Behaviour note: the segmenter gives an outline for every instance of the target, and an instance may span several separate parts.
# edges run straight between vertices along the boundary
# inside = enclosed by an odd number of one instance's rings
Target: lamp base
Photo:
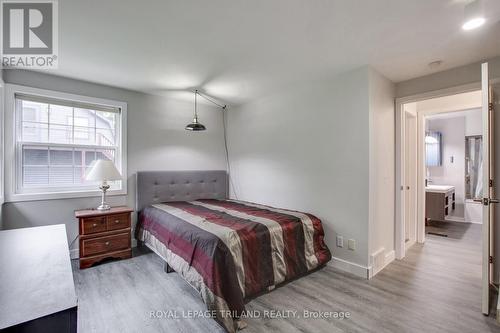
[[[111,206],[106,202],[106,191],[110,188],[110,184],[109,186],[106,181],[103,181],[99,188],[101,189],[102,193],[101,203],[97,208],[97,210],[102,211],[110,210]]]
[[[112,207],[108,204],[106,203],[104,203],[100,205],[97,208],[97,210],[103,211],[108,210],[112,209],[110,208]]]

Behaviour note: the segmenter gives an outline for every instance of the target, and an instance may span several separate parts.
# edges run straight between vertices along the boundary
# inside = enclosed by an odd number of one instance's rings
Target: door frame
[[[395,99],[396,153],[396,173],[395,190],[396,196],[395,201],[395,251],[396,259],[402,259],[406,256],[405,241],[405,225],[404,221],[405,213],[404,200],[405,192],[404,188],[405,184],[405,163],[404,158],[405,122],[405,116],[403,106],[409,103],[418,102],[424,100],[481,90],[481,80],[473,83],[407,96]],[[423,136],[420,137],[422,131],[425,131],[425,116],[421,113],[417,113],[417,132],[419,137],[417,139],[417,161],[418,165],[417,174],[417,232],[416,243],[425,243],[425,186],[424,182],[418,180],[425,176],[425,169],[420,162],[422,158],[425,148],[423,144]],[[425,115],[430,115],[430,112]]]
[[[404,140],[406,140],[414,134],[413,141],[414,147],[414,159],[415,165],[411,166],[406,165],[406,163],[413,159],[407,158],[411,155],[404,149],[408,149],[406,142],[402,143],[404,146],[403,150],[404,172],[412,169],[416,179],[402,186],[407,187],[402,189],[402,195],[405,201],[404,207],[406,208],[406,195],[410,194],[412,199],[411,201],[415,207],[411,214],[413,223],[408,233],[408,240],[406,240],[406,229],[405,230],[405,251],[406,251],[417,242],[417,206],[416,208],[418,197],[417,185],[418,171],[418,114],[415,109],[415,113],[403,109]],[[405,122],[411,119],[414,121],[414,126],[412,135],[406,132],[408,127]],[[406,215],[406,209],[403,218],[404,227],[406,228],[406,218],[410,216],[410,214]],[[404,175],[404,180],[407,181],[405,173]]]

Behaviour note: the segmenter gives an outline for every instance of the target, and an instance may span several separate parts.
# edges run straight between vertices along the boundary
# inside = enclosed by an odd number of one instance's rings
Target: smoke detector
[[[438,60],[431,62],[428,64],[429,68],[434,69],[438,68],[443,62],[442,60]]]

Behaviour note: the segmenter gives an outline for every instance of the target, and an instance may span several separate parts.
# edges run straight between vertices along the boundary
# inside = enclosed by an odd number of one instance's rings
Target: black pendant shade
[[[185,128],[186,130],[193,131],[202,131],[206,130],[206,128],[203,124],[199,123],[198,122],[197,118],[194,118],[192,123],[188,124]]]
[[[194,131],[202,131],[206,130],[206,127],[202,124],[198,122],[197,107],[197,100],[198,90],[195,90],[195,102],[194,115],[193,122],[189,124],[185,127],[185,130]]]

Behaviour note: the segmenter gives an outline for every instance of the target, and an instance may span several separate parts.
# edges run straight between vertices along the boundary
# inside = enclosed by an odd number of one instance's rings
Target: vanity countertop
[[[425,187],[426,192],[443,193],[445,193],[456,190],[455,189],[455,187],[450,185],[429,185]]]

